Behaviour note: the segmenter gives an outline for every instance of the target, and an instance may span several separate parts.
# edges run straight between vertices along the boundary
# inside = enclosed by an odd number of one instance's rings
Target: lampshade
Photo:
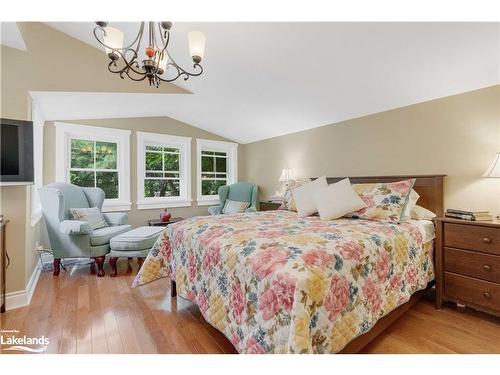
[[[291,180],[293,180],[293,174],[291,169],[289,168],[283,168],[279,179],[279,182],[288,182]]]
[[[483,177],[498,178],[500,178],[500,152],[497,152],[490,166],[487,170],[483,175]]]
[[[124,37],[123,32],[118,29],[111,27],[107,26],[109,27],[105,27],[106,34],[103,38],[106,45],[116,49],[121,49],[123,45],[123,41]],[[109,54],[114,52],[109,48],[105,47],[106,54]]]
[[[160,56],[158,68],[163,72],[165,72],[167,63],[168,63],[168,55],[166,52],[162,52],[164,53]]]
[[[192,31],[188,33],[188,40],[189,44],[190,54],[194,61],[198,63],[203,59],[206,41],[206,36],[199,31]]]

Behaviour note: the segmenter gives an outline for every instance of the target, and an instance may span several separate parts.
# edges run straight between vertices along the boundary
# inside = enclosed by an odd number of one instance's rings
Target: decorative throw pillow
[[[325,175],[315,180],[307,183],[299,187],[292,190],[292,194],[297,208],[298,215],[301,217],[306,217],[314,214],[318,211],[313,197],[315,192],[320,189],[328,186]]]
[[[415,220],[431,220],[435,218],[436,214],[429,210],[423,207],[416,205],[415,206],[411,211],[411,218]]]
[[[248,202],[234,201],[227,199],[226,199],[222,212],[224,214],[240,213],[245,211],[250,205],[250,203]]]
[[[69,210],[71,215],[74,220],[86,221],[93,230],[103,228],[109,226],[102,215],[100,211],[96,206],[91,208],[70,208]]]
[[[408,202],[410,193],[416,179],[409,179],[403,181],[388,183],[379,183],[357,184],[352,185],[354,189],[367,206],[364,208],[348,215],[352,217],[385,222],[400,223],[405,208]]]
[[[339,218],[349,213],[367,207],[364,202],[354,190],[350,183],[350,179],[346,178],[336,183],[332,184],[327,187],[319,189],[314,193],[313,197],[320,216],[322,220],[330,220]]]
[[[278,209],[281,210],[287,210],[296,212],[297,210],[296,206],[295,201],[292,194],[292,190],[308,182],[309,181],[290,181],[287,189],[283,197],[282,203]]]
[[[401,221],[409,221],[411,218],[411,213],[415,206],[420,196],[413,188],[409,196],[408,202],[403,212],[402,218]]]

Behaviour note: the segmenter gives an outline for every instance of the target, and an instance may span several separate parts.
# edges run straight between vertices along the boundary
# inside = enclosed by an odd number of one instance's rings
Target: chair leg
[[[94,257],[94,259],[96,263],[98,268],[97,277],[103,277],[105,274],[103,268],[105,257],[106,256],[100,256],[98,257]]]
[[[56,258],[54,258],[53,265],[53,276],[58,276],[60,273],[60,259]]]
[[[111,267],[111,272],[110,277],[115,277],[117,274],[117,261],[118,257],[110,257],[109,262],[109,263]]]

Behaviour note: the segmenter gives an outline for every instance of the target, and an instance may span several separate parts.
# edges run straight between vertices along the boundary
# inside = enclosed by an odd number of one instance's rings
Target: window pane
[[[71,168],[94,168],[94,142],[92,141],[77,139],[71,139]]]
[[[222,178],[226,179],[227,178],[227,174],[225,173],[219,173],[214,176],[217,178]]]
[[[162,147],[158,146],[153,146],[147,145],[146,148],[146,150],[158,151],[162,151]]]
[[[147,177],[162,178],[164,177],[163,172],[146,172],[145,175]]]
[[[96,178],[97,186],[104,190],[106,199],[114,199],[118,198],[118,172],[96,172]]]
[[[215,152],[214,154],[218,156],[222,156],[227,157],[227,153],[225,152]]]
[[[178,173],[166,173],[165,172],[164,177],[169,178],[177,178],[177,180],[180,176],[180,174]]]
[[[216,176],[216,174],[212,172],[213,173],[202,173],[202,177],[205,178],[215,178]]]
[[[96,146],[95,150],[96,154],[96,169],[117,169],[117,143],[107,142],[100,142],[96,141]]]
[[[217,195],[218,193],[218,188],[221,186],[225,186],[226,184],[226,180],[203,180],[202,183],[202,195]]]
[[[202,156],[202,172],[213,172],[214,170],[214,158],[212,157],[208,157]]]
[[[165,147],[164,150],[165,152],[169,152],[180,153],[180,150],[175,148],[171,148]]]
[[[214,155],[215,153],[211,151],[202,151],[201,154],[204,155]]]
[[[179,155],[177,154],[164,154],[164,158],[165,162],[164,169],[166,171],[178,171],[179,169]]]
[[[154,153],[146,152],[146,170],[156,170],[161,171],[162,169],[162,153]]]
[[[145,179],[145,197],[171,197],[180,196],[180,185],[179,180],[155,180]]]
[[[94,187],[94,172],[72,171],[70,171],[70,183],[81,187]]]
[[[216,171],[219,172],[226,172],[227,160],[226,158],[216,158]]]

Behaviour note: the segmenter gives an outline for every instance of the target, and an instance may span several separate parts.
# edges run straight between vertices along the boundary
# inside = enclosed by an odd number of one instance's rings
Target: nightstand
[[[264,211],[277,210],[281,205],[281,203],[280,202],[272,201],[261,201],[259,204],[259,209],[260,211]]]
[[[436,275],[436,308],[441,308],[443,301],[449,301],[465,305],[492,314],[500,316],[500,221],[467,221],[448,218],[436,218],[436,231],[435,267]]]

